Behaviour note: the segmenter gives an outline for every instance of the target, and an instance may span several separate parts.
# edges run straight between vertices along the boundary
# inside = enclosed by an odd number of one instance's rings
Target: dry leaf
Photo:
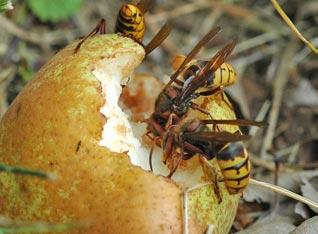
[[[305,106],[318,106],[318,93],[312,85],[307,79],[301,79],[298,86],[294,91],[290,100],[292,105],[296,105],[296,106],[300,105]]]
[[[304,178],[302,178],[303,185],[301,185],[301,190],[304,196],[316,202],[318,202],[318,176],[315,176],[310,179]],[[310,207],[314,212],[318,213],[318,209],[311,207]]]
[[[248,186],[248,188],[244,191],[243,195],[243,199],[248,202],[253,202],[255,201],[259,203],[263,202],[264,203],[270,203],[272,200],[273,194],[274,193],[268,190],[262,189],[261,189],[255,186]]]
[[[295,207],[294,212],[299,215],[304,219],[308,219],[310,217],[310,213],[307,205],[303,204],[305,203],[298,202]]]
[[[292,222],[294,221],[291,218],[287,217],[280,216],[274,215],[272,215],[258,221],[251,226],[245,230],[235,233],[238,234],[287,234],[291,232],[291,231],[295,229],[295,227]]]
[[[288,234],[317,234],[318,232],[318,216],[316,216],[312,218],[305,221],[294,230]]]

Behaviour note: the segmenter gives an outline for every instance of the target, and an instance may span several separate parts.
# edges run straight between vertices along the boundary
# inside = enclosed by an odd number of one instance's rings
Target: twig
[[[282,56],[281,63],[277,72],[276,78],[274,83],[273,100],[272,108],[269,117],[269,124],[262,147],[261,152],[261,157],[263,160],[266,156],[267,150],[271,148],[272,142],[274,137],[280,108],[284,92],[288,79],[288,71],[292,63],[292,58],[296,51],[297,45],[294,40],[291,40],[287,46]]]
[[[314,47],[312,43],[309,41],[301,34],[293,23],[277,2],[276,0],[271,0],[271,1],[273,5],[276,10],[280,15],[285,22],[296,35],[302,42],[316,54],[318,54],[318,49]]]

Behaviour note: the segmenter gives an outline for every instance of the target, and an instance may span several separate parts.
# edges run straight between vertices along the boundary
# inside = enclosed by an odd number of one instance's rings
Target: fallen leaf
[[[253,202],[255,201],[259,203],[270,203],[273,199],[273,195],[272,191],[261,189],[255,186],[248,186],[248,188],[244,191],[243,195],[243,199],[248,202]]]
[[[303,185],[301,185],[301,190],[303,195],[308,198],[316,202],[318,202],[318,176],[315,176],[309,179],[304,177],[302,179]],[[318,209],[316,208],[310,207],[310,209],[314,211],[316,213],[318,213]]]
[[[296,228],[293,224],[293,219],[286,217],[276,215],[272,215],[258,221],[245,230],[235,233],[238,234],[277,234],[287,234],[294,230]]]
[[[294,212],[299,215],[304,219],[308,219],[310,216],[310,214],[308,206],[303,203],[299,202],[295,205],[295,207]]]
[[[318,104],[318,93],[312,85],[307,79],[301,79],[298,86],[294,91],[290,100],[291,104],[298,106],[300,105],[303,106],[317,106]]]
[[[294,230],[288,234],[317,234],[318,232],[318,216],[316,216],[312,218],[305,221]]]

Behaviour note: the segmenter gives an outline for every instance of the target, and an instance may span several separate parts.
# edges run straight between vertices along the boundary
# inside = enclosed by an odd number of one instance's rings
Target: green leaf
[[[31,80],[34,74],[33,70],[31,68],[27,67],[20,66],[18,70],[18,72],[21,76],[24,83],[26,83]]]
[[[12,10],[13,8],[11,0],[0,0],[0,12],[2,12],[8,10]]]
[[[50,21],[55,22],[66,19],[73,15],[80,8],[82,1],[83,0],[28,0],[27,2],[32,11],[41,21],[45,22]]]

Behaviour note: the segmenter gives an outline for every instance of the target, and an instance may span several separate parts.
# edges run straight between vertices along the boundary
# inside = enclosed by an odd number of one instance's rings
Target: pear
[[[165,178],[167,170],[161,160],[162,149],[156,149],[154,171],[150,171],[148,163],[149,141],[144,135],[145,123],[139,120],[145,117],[140,112],[150,113],[156,98],[162,87],[155,78],[149,75],[134,75],[135,68],[139,66],[145,55],[144,48],[132,40],[118,35],[107,34],[90,38],[85,41],[78,52],[73,52],[78,42],[72,43],[58,53],[39,70],[35,76],[24,88],[8,109],[0,123],[0,162],[13,166],[18,166],[55,173],[59,178],[54,181],[42,180],[38,178],[8,174],[0,174],[0,213],[6,217],[27,222],[39,221],[57,223],[89,221],[90,225],[84,228],[74,229],[68,233],[139,233],[182,233],[187,230],[191,233],[204,233],[211,224],[215,233],[228,233],[234,219],[240,195],[230,195],[222,183],[219,183],[222,200],[220,204],[211,186],[207,185],[187,193],[187,200],[184,199],[186,188],[207,181],[198,158],[194,157],[183,165],[172,179]],[[232,119],[236,116],[220,96],[217,95],[204,99],[205,105],[215,119]],[[144,83],[143,87],[136,93],[131,86],[139,82]],[[120,98],[123,83],[130,92]],[[233,132],[238,130],[236,126],[225,126],[226,130]],[[135,106],[145,105],[145,98],[152,104],[140,109]],[[217,164],[212,159],[212,163],[218,171]]]

